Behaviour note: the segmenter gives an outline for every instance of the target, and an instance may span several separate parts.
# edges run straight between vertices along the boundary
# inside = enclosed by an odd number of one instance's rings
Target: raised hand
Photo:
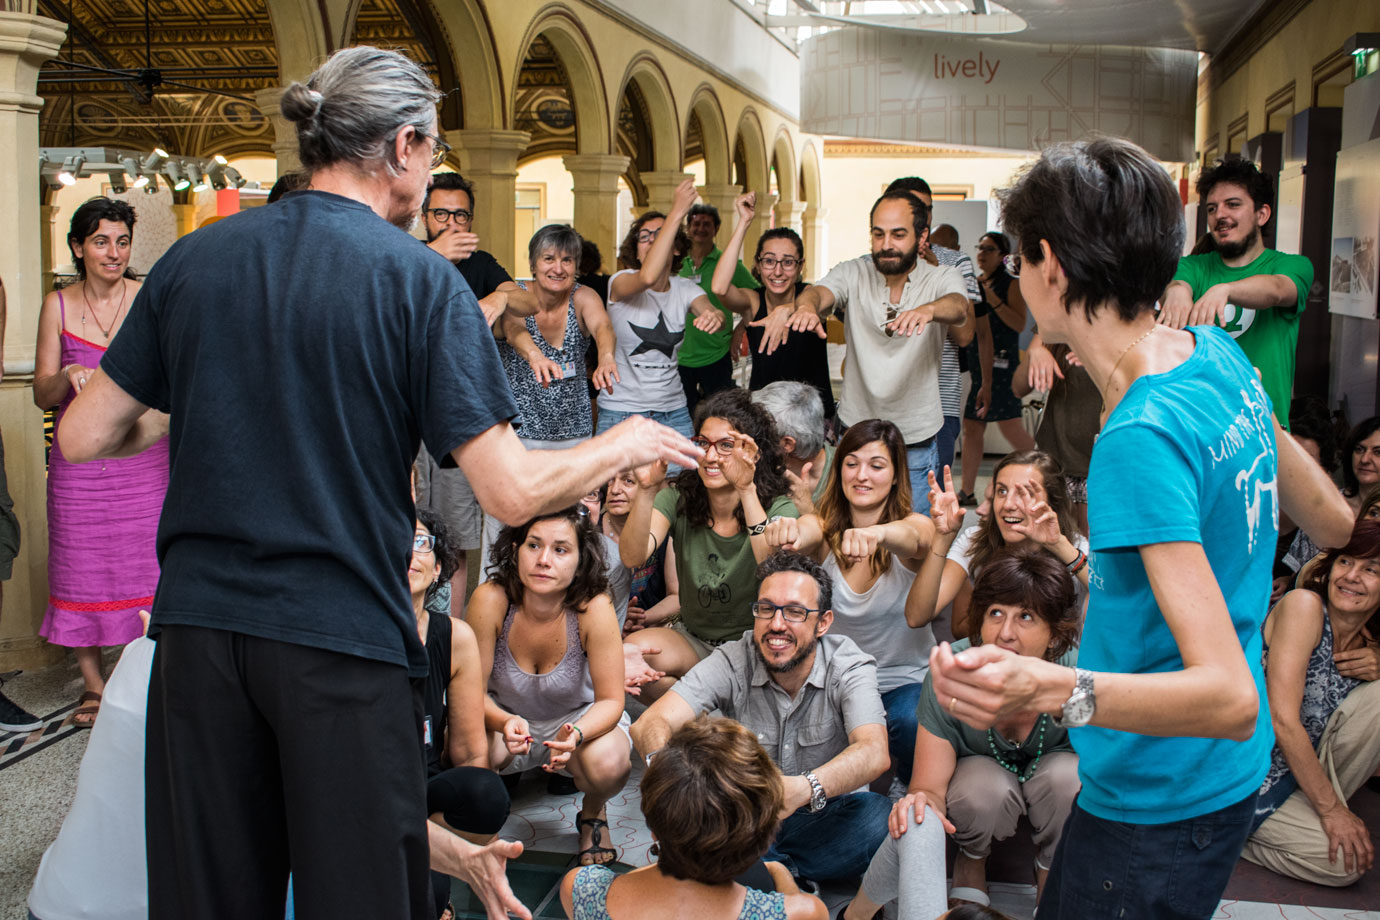
[[[762,319],[750,322],[749,327],[763,328],[764,332],[758,353],[772,354],[787,338],[795,311],[794,304],[786,304],[770,309]]]
[[[757,462],[760,456],[760,450],[753,439],[748,434],[733,431],[734,448],[729,456],[721,459],[720,465],[726,478],[737,490],[741,492],[753,487]]]
[[[788,468],[784,471],[790,490],[790,496],[798,511],[802,514],[814,512],[813,493],[818,484],[821,475],[813,472],[814,463],[810,462],[803,465],[800,475],[796,475]]]
[[[864,528],[850,528],[844,531],[840,544],[840,553],[849,563],[856,564],[870,560],[881,543],[883,529],[879,527],[866,527]]]
[[[693,177],[687,177],[678,185],[673,194],[673,202],[669,213],[677,218],[673,221],[668,219],[667,224],[679,224],[680,220],[687,214],[698,198],[698,194]],[[668,232],[675,232],[675,227],[669,227]]]
[[[625,693],[634,696],[640,696],[641,688],[664,677],[666,673],[653,667],[645,661],[645,655],[655,655],[662,651],[658,648],[642,648],[632,643],[624,643],[625,677]]]
[[[479,248],[480,240],[478,235],[471,232],[458,230],[452,225],[446,225],[432,241],[427,244],[432,249],[445,257],[453,263],[458,263],[467,259]]]
[[[734,207],[740,222],[745,223],[752,221],[755,216],[756,191],[750,191],[735,198]]]
[[[1015,503],[1023,515],[1023,520],[1019,523],[1011,525],[1012,530],[1043,546],[1050,547],[1058,543],[1062,536],[1057,515],[1043,498],[1042,491],[1037,491],[1035,484],[1028,482],[1018,482],[1015,487]]]
[[[574,752],[578,741],[578,737],[571,723],[564,723],[560,728],[555,739],[546,740],[542,743],[550,752],[547,764],[543,765],[542,769],[552,773],[557,772],[565,768]]]
[[[1029,372],[1029,384],[1032,389],[1047,392],[1051,389],[1056,378],[1063,379],[1064,375],[1057,361],[1049,349],[1041,345],[1032,347],[1028,350]]]
[[[822,339],[827,339],[828,334],[823,320],[817,312],[807,309],[805,310],[797,310],[792,314],[789,330],[793,332],[812,332]]]
[[[764,535],[769,547],[792,550],[796,549],[800,536],[798,519],[790,517],[784,517],[768,523]]]
[[[962,527],[965,513],[959,503],[952,476],[951,468],[947,465],[943,469],[944,483],[941,488],[933,471],[928,472],[930,511],[930,516],[935,526],[936,534],[957,534]]]
[[[697,463],[701,453],[688,438],[671,428],[643,416],[632,416],[615,425],[599,437],[612,440],[623,452],[623,460],[611,469],[627,469],[640,467],[658,460],[662,463],[662,479],[666,463],[689,467]]]
[[[640,488],[647,489],[659,489],[664,483],[667,471],[667,463],[659,460],[652,463],[634,469],[634,476]]]

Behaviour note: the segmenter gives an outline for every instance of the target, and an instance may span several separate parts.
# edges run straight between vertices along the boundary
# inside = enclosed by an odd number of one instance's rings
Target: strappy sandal
[[[102,694],[94,691],[86,691],[79,698],[79,703],[88,705],[81,705],[73,712],[72,723],[76,728],[89,730],[93,727],[101,705]],[[80,721],[78,717],[89,716],[86,721]]]
[[[580,865],[606,865],[616,860],[619,853],[616,849],[602,845],[602,829],[607,829],[608,825],[606,819],[596,818],[587,818],[577,813],[576,825],[578,831],[582,831],[587,826],[591,828],[591,846],[578,852],[576,856]]]

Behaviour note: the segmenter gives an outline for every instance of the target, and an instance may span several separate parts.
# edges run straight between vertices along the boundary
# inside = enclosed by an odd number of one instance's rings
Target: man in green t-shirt
[[[1293,384],[1299,320],[1315,275],[1312,264],[1306,257],[1265,249],[1259,233],[1272,217],[1273,190],[1271,180],[1248,161],[1232,157],[1204,171],[1196,183],[1214,251],[1183,257],[1162,299],[1159,322],[1177,328],[1214,322],[1231,334],[1258,372],[1276,416],[1287,430]]]
[[[724,325],[715,333],[704,333],[688,322],[678,359],[679,371],[686,396],[688,411],[693,415],[698,400],[732,386],[732,359],[729,353],[733,332],[733,314],[711,291],[712,278],[722,251],[714,242],[722,223],[717,207],[706,204],[695,204],[687,214],[686,229],[691,241],[691,248],[679,274],[698,283],[709,297],[711,303],[724,315]],[[752,289],[760,285],[740,261],[737,266],[732,283],[736,287]]]

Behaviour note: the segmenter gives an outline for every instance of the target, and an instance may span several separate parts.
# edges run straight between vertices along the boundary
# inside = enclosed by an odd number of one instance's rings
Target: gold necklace
[[[1112,382],[1121,363],[1128,353],[1152,334],[1158,326],[1153,324],[1148,330],[1125,348],[1119,356],[1115,363],[1108,377],[1108,389],[1110,389]],[[1105,393],[1101,403],[1100,416],[1106,416]]]

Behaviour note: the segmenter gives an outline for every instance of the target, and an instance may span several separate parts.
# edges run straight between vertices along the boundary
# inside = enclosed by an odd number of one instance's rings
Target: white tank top
[[[909,683],[921,683],[927,673],[929,653],[936,643],[930,625],[913,629],[906,623],[904,612],[905,600],[916,575],[893,556],[889,567],[866,592],[858,593],[849,586],[832,551],[822,564],[833,580],[834,621],[831,632],[849,637],[864,651],[876,659],[879,689],[883,694]]]

